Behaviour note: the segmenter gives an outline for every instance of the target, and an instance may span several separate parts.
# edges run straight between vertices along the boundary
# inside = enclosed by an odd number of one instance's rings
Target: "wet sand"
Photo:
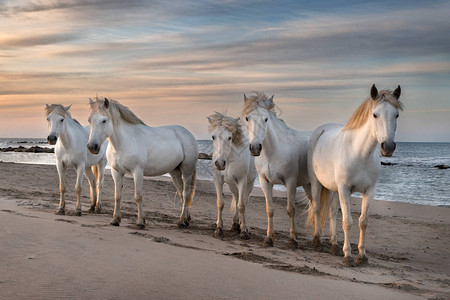
[[[367,239],[367,246],[370,266],[347,268],[342,266],[342,257],[330,255],[328,244],[328,229],[324,233],[324,252],[315,252],[310,240],[312,236],[305,228],[304,195],[297,195],[296,215],[299,247],[293,251],[287,246],[289,222],[285,209],[286,201],[284,193],[276,192],[274,221],[276,236],[273,249],[260,247],[265,236],[266,226],[265,203],[260,190],[255,189],[247,209],[247,222],[251,231],[250,240],[243,240],[227,230],[231,227],[232,215],[229,211],[230,197],[227,192],[224,213],[225,238],[214,238],[216,211],[216,199],[213,183],[199,180],[191,212],[192,222],[188,229],[177,229],[175,225],[180,211],[180,204],[170,179],[162,177],[144,180],[144,207],[147,223],[146,230],[135,229],[136,207],[133,198],[133,184],[130,178],[125,178],[122,205],[123,220],[120,227],[109,226],[113,208],[113,183],[110,175],[106,176],[104,185],[103,210],[102,214],[88,214],[89,193],[87,180],[83,181],[83,217],[55,215],[59,200],[58,178],[55,166],[0,163],[0,299],[86,298],[113,299],[135,298],[139,297],[163,299],[179,298],[196,299],[226,298],[297,299],[449,299],[450,293],[450,208],[425,206],[381,201],[375,201],[371,208]],[[75,210],[75,171],[68,173],[66,211],[70,212]],[[357,255],[358,227],[353,225],[351,236],[353,254]],[[359,217],[359,200],[354,198],[354,221]],[[342,244],[343,232],[339,227],[338,239]]]

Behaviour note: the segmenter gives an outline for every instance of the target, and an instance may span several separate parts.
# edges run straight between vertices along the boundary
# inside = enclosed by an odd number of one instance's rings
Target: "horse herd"
[[[231,230],[240,233],[241,239],[249,239],[249,234],[245,218],[245,207],[258,175],[265,196],[268,224],[266,237],[263,243],[265,247],[273,246],[274,235],[273,220],[273,184],[283,184],[287,190],[287,213],[290,219],[289,245],[297,247],[297,232],[295,222],[295,199],[297,187],[302,186],[309,200],[307,223],[314,231],[313,243],[316,249],[321,249],[321,231],[328,215],[330,222],[330,234],[331,252],[336,254],[338,250],[336,234],[336,216],[340,205],[342,212],[342,225],[344,232],[344,266],[367,264],[365,237],[368,220],[368,210],[374,197],[375,187],[380,171],[380,165],[377,144],[383,156],[391,156],[395,149],[394,139],[398,116],[404,105],[400,101],[401,88],[379,91],[373,84],[369,96],[356,110],[345,125],[330,124],[322,125],[312,132],[301,132],[291,128],[277,116],[273,99],[260,92],[248,98],[244,94],[244,105],[241,118],[233,118],[217,112],[208,117],[209,129],[213,142],[212,170],[217,196],[217,221],[214,236],[223,237],[223,184],[227,184],[232,194],[234,214]],[[65,214],[65,172],[68,167],[75,168],[77,173],[75,190],[77,194],[76,214],[81,215],[80,192],[84,173],[90,184],[91,204],[89,211],[99,213],[101,209],[101,189],[106,163],[110,164],[115,187],[115,205],[111,224],[117,226],[121,223],[121,199],[124,174],[131,174],[134,180],[135,190],[134,196],[138,209],[137,227],[145,227],[142,205],[143,176],[155,176],[169,173],[182,201],[182,210],[177,226],[183,228],[189,226],[191,204],[195,193],[198,146],[194,137],[185,127],[177,126],[149,127],[129,109],[116,101],[105,99],[90,100],[89,126],[83,127],[70,115],[69,108],[58,104],[46,105],[46,113],[50,131],[48,142],[55,146],[56,164],[59,176],[60,190],[59,214]],[[352,257],[349,236],[349,232],[353,223],[350,206],[350,197],[353,192],[360,192],[362,196],[361,214],[359,218],[360,236],[356,262]]]

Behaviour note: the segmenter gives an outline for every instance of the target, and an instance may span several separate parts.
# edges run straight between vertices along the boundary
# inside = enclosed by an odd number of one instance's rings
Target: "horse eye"
[[[215,140],[215,136],[212,136],[212,139]]]
[[[398,113],[396,116],[396,120],[399,116],[399,115]]]
[[[265,122],[269,121],[268,120],[268,118],[265,118]]]
[[[105,124],[106,122],[106,120],[103,120],[102,123]]]
[[[379,117],[375,114],[373,114],[373,117],[375,118]]]
[[[248,123],[248,117],[245,117],[245,119]]]
[[[60,122],[63,122],[64,120],[65,119],[61,119]]]
[[[228,137],[228,140],[231,140],[232,138],[233,137]]]

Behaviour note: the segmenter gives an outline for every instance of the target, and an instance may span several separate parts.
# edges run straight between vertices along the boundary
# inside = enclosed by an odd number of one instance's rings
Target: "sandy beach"
[[[285,210],[286,202],[284,193],[276,192],[274,222],[276,233],[274,248],[264,248],[260,246],[265,236],[266,226],[265,202],[261,191],[255,188],[247,208],[247,221],[251,233],[250,240],[243,240],[228,231],[231,226],[232,215],[229,211],[231,196],[227,193],[224,212],[225,237],[221,239],[213,238],[217,213],[215,192],[212,182],[198,180],[196,194],[191,211],[192,221],[188,229],[177,229],[175,225],[180,211],[180,204],[170,179],[165,177],[147,178],[144,183],[144,207],[147,225],[144,231],[134,227],[137,211],[133,196],[133,180],[125,177],[122,204],[123,219],[120,227],[109,226],[114,205],[112,176],[106,174],[103,191],[103,213],[89,215],[89,192],[87,180],[83,182],[83,213],[81,217],[55,215],[59,200],[58,176],[55,166],[0,163],[0,299],[41,299],[58,298],[81,299],[131,299],[139,297],[158,299],[211,299],[215,298],[240,299],[450,299],[450,208],[416,205],[393,202],[375,201],[371,208],[367,239],[369,266],[350,268],[342,267],[342,257],[330,255],[328,244],[328,225],[324,226],[324,252],[315,252],[311,243],[312,235],[305,229],[304,194],[297,195],[296,214],[299,248],[294,250],[287,248],[289,221]],[[75,171],[69,171],[67,178],[66,211],[70,213],[75,210]],[[359,201],[356,197],[352,203],[354,223],[351,236],[353,255],[357,254]],[[339,213],[338,239],[342,244],[343,236]]]

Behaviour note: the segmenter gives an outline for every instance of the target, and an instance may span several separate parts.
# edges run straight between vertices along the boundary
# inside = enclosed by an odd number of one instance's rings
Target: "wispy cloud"
[[[427,113],[450,107],[446,97],[450,87],[436,85],[450,78],[450,12],[450,4],[446,1],[429,2],[425,1],[372,2],[348,1],[344,3],[326,2],[272,1],[139,1],[74,0],[62,1],[0,1],[0,81],[0,100],[2,113],[7,113],[10,104],[21,99],[33,108],[48,100],[84,104],[87,98],[97,93],[129,101],[130,105],[148,107],[161,112],[157,116],[145,109],[139,110],[157,124],[167,122],[167,117],[161,118],[163,112],[180,112],[172,116],[171,122],[176,123],[182,109],[198,106],[193,115],[197,116],[190,124],[202,134],[202,116],[224,106],[233,110],[240,110],[242,93],[254,90],[262,90],[276,94],[277,103],[289,106],[285,119],[301,127],[318,125],[322,122],[345,120],[359,101],[366,97],[370,84],[375,83],[381,88],[392,88],[401,83],[414,110],[425,109],[413,93],[408,94],[408,90],[431,89],[438,98]]]

